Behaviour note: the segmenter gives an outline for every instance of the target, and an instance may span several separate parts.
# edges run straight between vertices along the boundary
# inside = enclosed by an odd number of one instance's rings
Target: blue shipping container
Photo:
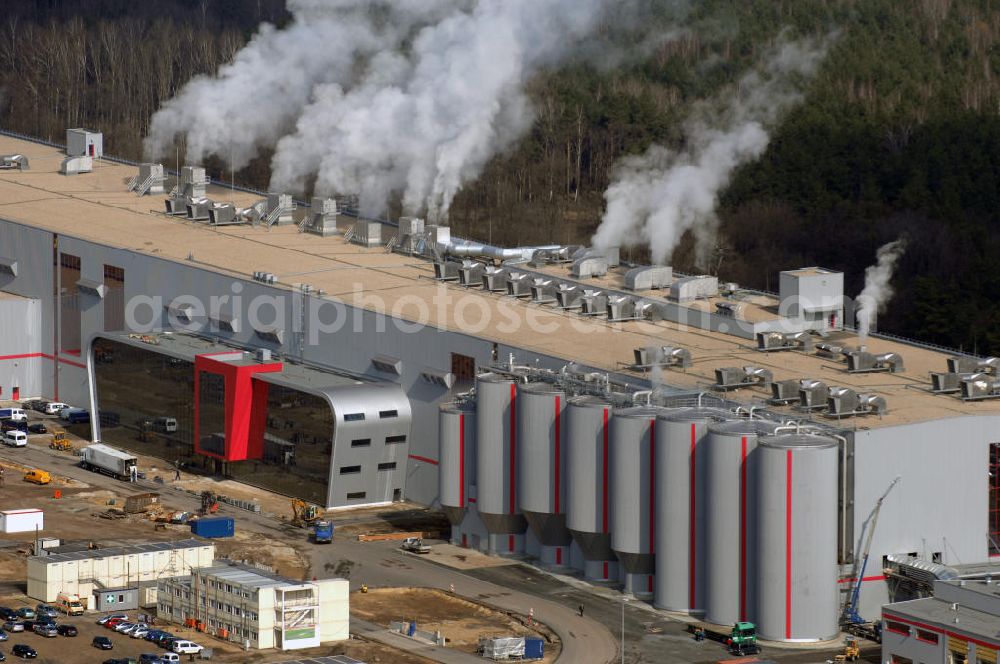
[[[525,644],[524,659],[544,659],[544,640],[540,638],[529,638],[525,638]]]
[[[195,535],[207,538],[230,537],[234,535],[235,527],[234,519],[231,517],[213,517],[211,518],[203,518],[191,521],[191,532]]]

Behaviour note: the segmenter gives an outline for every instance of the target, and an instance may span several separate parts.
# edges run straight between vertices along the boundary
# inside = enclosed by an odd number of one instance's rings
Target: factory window
[[[386,444],[391,444],[406,443],[406,435],[395,435],[393,436],[388,436],[384,439]]]
[[[473,381],[475,377],[475,358],[459,354],[451,353],[451,371],[456,381]]]
[[[988,513],[989,555],[1000,555],[1000,443],[991,443],[989,449],[989,506]]]
[[[395,408],[390,410],[379,410],[379,416],[381,419],[394,418],[398,417],[398,412]]]
[[[371,447],[371,438],[366,438],[364,439],[354,439],[351,443],[351,447]]]
[[[366,492],[352,492],[346,494],[346,500],[359,499],[364,499],[366,496]]]
[[[928,643],[935,644],[939,643],[939,635],[934,632],[918,628],[916,632],[916,636],[918,640]]]
[[[120,331],[125,329],[125,319],[124,315],[125,309],[125,274],[123,268],[104,264],[104,284],[106,291],[103,304],[104,310],[104,331]]]
[[[339,471],[341,475],[353,474],[357,474],[361,472],[361,468],[360,464],[355,466],[345,466],[340,468]]]
[[[361,421],[365,420],[365,413],[348,413],[344,415],[343,420],[346,422]]]
[[[909,626],[904,623],[891,620],[885,620],[885,629],[888,631],[907,636],[909,636],[911,632]]]
[[[387,470],[392,470],[396,468],[396,462],[388,462],[384,463],[378,463],[378,471]]]

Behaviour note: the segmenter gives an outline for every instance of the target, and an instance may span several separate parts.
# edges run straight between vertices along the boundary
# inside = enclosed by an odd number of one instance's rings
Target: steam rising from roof
[[[857,331],[860,340],[864,341],[868,336],[872,324],[878,311],[883,309],[892,296],[894,291],[890,283],[895,267],[903,253],[906,245],[905,239],[901,238],[883,245],[877,250],[877,263],[866,268],[864,288],[856,300],[858,307],[856,314]]]

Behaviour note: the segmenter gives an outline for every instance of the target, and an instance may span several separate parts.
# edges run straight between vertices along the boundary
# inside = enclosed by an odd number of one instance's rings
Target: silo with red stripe
[[[618,579],[618,561],[611,547],[611,506],[610,483],[611,427],[613,408],[610,402],[595,396],[582,396],[571,399],[566,411],[567,417],[566,453],[567,491],[566,523],[584,558],[584,575],[587,580],[595,582],[612,582]]]
[[[767,640],[791,642],[808,642],[832,639],[839,633],[838,616],[837,516],[838,512],[838,441],[826,436],[795,433],[760,437],[754,467],[756,474],[755,490],[758,513],[755,537],[758,574],[755,617],[759,636]]]
[[[517,474],[519,449],[517,416],[517,388],[514,378],[488,373],[476,377],[476,479],[478,512],[488,532],[488,552],[500,555],[522,554],[524,550],[524,536],[527,526],[525,519],[517,504]]]
[[[565,438],[566,434],[565,411],[567,398],[564,391],[548,382],[523,383],[518,386],[517,403],[518,439],[520,451],[518,455],[518,496],[520,509],[540,546],[539,561],[547,567],[568,567],[571,537],[566,525]]]
[[[470,485],[475,485],[475,406],[470,403],[449,403],[441,406],[439,413],[439,498],[442,510],[451,524],[451,543],[458,545],[462,545],[461,527],[468,510],[470,498],[476,499],[470,495]]]

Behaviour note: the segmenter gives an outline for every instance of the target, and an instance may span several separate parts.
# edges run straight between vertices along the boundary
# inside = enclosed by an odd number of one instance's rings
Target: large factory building
[[[874,335],[861,342],[852,330],[840,272],[812,267],[780,273],[780,294],[753,292],[711,277],[674,275],[669,268],[621,266],[616,256],[559,247],[498,248],[450,237],[449,229],[405,218],[396,226],[340,214],[331,199],[297,211],[288,196],[258,196],[206,184],[202,170],[188,167],[166,201],[149,185],[163,170],[96,161],[91,173],[60,175],[58,149],[3,137],[0,151],[28,156],[31,170],[0,170],[0,395],[47,396],[96,412],[85,435],[122,447],[188,463],[334,508],[406,499],[441,507],[452,521],[454,542],[500,555],[524,556],[601,584],[614,584],[662,609],[694,613],[720,624],[752,619],[765,639],[796,642],[833,638],[855,583],[860,583],[859,613],[874,621],[896,585],[883,571],[894,561],[945,568],[988,563],[1000,550],[1000,393],[995,362]],[[869,533],[873,541],[864,574],[860,566]]]

